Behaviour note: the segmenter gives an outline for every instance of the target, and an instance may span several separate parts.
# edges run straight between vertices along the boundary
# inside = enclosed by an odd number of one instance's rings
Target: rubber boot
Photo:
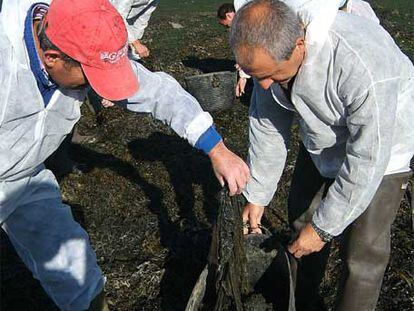
[[[109,311],[109,308],[106,300],[104,291],[101,291],[92,301],[87,311]]]
[[[412,173],[408,172],[389,175],[385,175],[374,197],[366,210],[347,230],[343,236],[343,241],[341,249],[341,255],[344,264],[338,294],[337,311],[374,311],[376,307],[377,301],[380,293],[383,277],[389,260],[390,252],[390,234],[391,226],[394,220],[401,201]]]

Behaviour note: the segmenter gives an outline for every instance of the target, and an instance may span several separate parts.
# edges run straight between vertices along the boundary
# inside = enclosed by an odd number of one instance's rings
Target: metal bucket
[[[245,236],[244,245],[246,255],[246,269],[245,273],[248,284],[251,291],[243,296],[243,310],[250,311],[283,310],[295,311],[295,305],[294,299],[295,267],[291,267],[296,263],[289,256],[275,236],[253,234]],[[209,299],[205,297],[210,277],[215,273],[214,268],[207,264],[194,287],[185,311],[196,311],[213,309],[209,303]]]
[[[187,77],[185,79],[187,87],[187,91],[198,100],[203,110],[211,112],[229,109],[233,104],[235,97],[235,89],[237,81],[237,76],[236,72],[222,71]]]

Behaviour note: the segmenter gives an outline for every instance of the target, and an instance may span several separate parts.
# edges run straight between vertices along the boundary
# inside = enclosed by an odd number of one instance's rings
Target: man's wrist
[[[205,154],[209,154],[210,152],[218,143],[222,141],[222,138],[215,128],[213,124],[200,136],[195,145],[196,148],[202,150]]]
[[[324,243],[325,242],[329,242],[333,239],[333,235],[321,229],[312,221],[310,223],[312,227]]]

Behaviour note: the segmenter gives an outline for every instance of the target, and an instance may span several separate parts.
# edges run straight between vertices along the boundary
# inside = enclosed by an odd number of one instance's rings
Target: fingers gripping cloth
[[[227,190],[222,190],[219,195],[219,201],[220,203],[217,222],[214,229],[209,257],[210,266],[215,272],[212,276],[214,279],[214,287],[217,295],[214,310],[227,310],[234,309],[238,311],[243,310],[242,301],[242,295],[249,291],[248,285],[245,277],[246,259],[244,248],[244,242],[242,228],[242,216],[243,204],[240,196],[236,196],[230,197]]]

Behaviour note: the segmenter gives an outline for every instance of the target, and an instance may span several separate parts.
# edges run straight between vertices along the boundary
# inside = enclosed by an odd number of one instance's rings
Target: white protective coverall
[[[245,4],[251,1],[252,0],[234,0],[233,5],[234,3],[235,10],[236,12]]]
[[[124,19],[128,34],[128,42],[131,43],[142,38],[145,30],[148,25],[149,19],[159,3],[159,0],[110,0],[110,1]]]
[[[291,100],[288,100],[278,84],[273,83],[271,87],[273,98],[265,91],[257,87],[254,96],[255,102],[251,107],[249,164],[252,176],[244,193],[249,202],[265,206],[270,202],[285,164],[290,129],[294,111],[299,114],[300,132],[302,141],[322,176],[335,179],[326,196],[312,218],[318,228],[336,237],[365,210],[375,193],[384,175],[410,171],[409,163],[414,153],[414,111],[411,106],[414,99],[414,69],[412,63],[400,50],[390,36],[376,21],[338,11],[324,38],[318,38],[313,48],[307,50],[305,59],[295,79],[291,92]],[[310,33],[307,28],[305,40],[307,44]],[[280,105],[275,105],[274,100]]]
[[[56,304],[61,310],[84,310],[88,308],[90,301],[103,289],[104,281],[101,271],[96,262],[96,257],[91,247],[87,233],[74,221],[69,207],[63,204],[58,184],[53,174],[43,166],[43,161],[53,153],[80,118],[80,107],[86,95],[86,90],[72,90],[59,88],[55,91],[46,107],[29,62],[29,52],[24,39],[24,24],[33,0],[17,0],[4,2],[0,18],[0,121],[0,222],[20,257]],[[171,126],[178,135],[188,140],[190,144],[197,145],[212,128],[212,117],[203,111],[195,99],[183,90],[173,78],[162,72],[156,73],[150,72],[138,63],[132,61],[133,68],[140,82],[140,89],[135,95],[128,99],[127,108],[133,111],[150,113],[156,118]]]
[[[245,196],[249,202],[262,206],[268,205],[272,199],[276,190],[278,182],[283,172],[279,170],[280,160],[273,156],[274,149],[277,149],[282,137],[278,135],[278,131],[274,124],[273,118],[273,114],[285,114],[284,109],[280,110],[278,106],[274,100],[270,90],[262,90],[254,78],[254,88],[252,94],[250,109],[249,113],[250,117],[250,148],[248,161],[251,171],[251,177],[244,192]],[[307,27],[306,37],[307,53],[306,63],[313,62],[312,58],[316,55],[326,39],[328,31],[339,9],[345,4],[345,0],[281,0],[297,13],[300,19]],[[378,23],[379,21],[369,4],[367,2],[359,0],[348,0],[346,3],[346,11],[353,14],[362,16]],[[277,92],[279,97],[284,98],[282,106],[288,109],[294,110],[290,103],[285,97],[284,93],[277,84],[272,85],[273,92]],[[234,5],[237,12],[240,8],[252,0],[235,0]],[[288,123],[284,126],[290,126],[291,122],[290,118],[283,118],[283,123]],[[262,152],[258,153],[255,146],[263,143]],[[266,135],[258,135],[263,132],[262,128],[266,128]],[[288,140],[284,136],[284,140],[288,145]],[[287,155],[282,153],[284,159]]]

